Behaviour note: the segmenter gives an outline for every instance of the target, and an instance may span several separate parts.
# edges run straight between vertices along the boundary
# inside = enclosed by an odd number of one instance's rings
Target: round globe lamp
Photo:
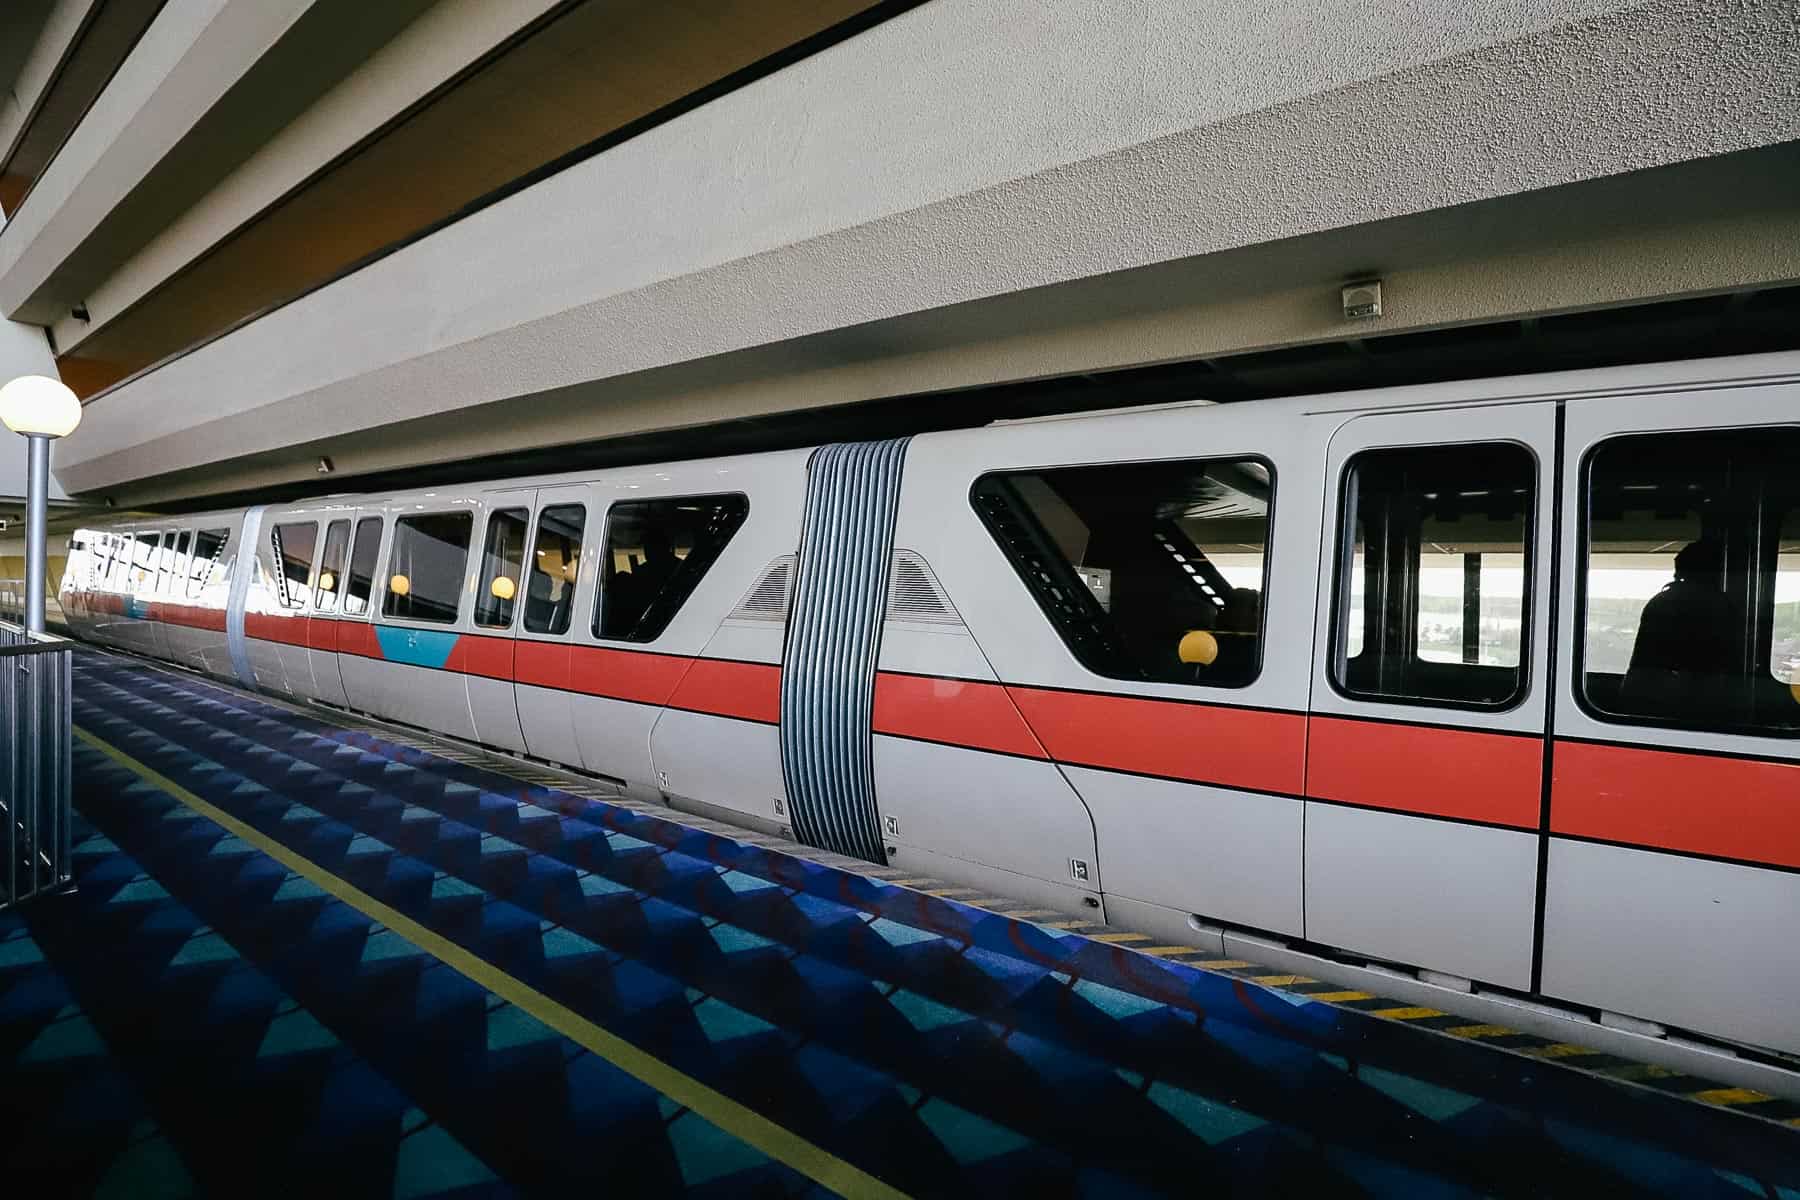
[[[32,633],[44,632],[47,506],[49,477],[49,443],[72,432],[80,423],[83,409],[74,393],[57,379],[30,374],[14,379],[0,388],[0,423],[27,439],[28,447],[25,628]]]

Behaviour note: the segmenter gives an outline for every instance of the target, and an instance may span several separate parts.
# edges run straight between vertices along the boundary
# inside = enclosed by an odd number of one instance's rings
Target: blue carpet
[[[641,1050],[885,1182],[915,1195],[1125,1196],[1179,1194],[1788,1196],[1800,1200],[1800,1133],[1445,1038],[910,891],[295,716],[250,696],[98,654],[77,655],[77,724],[267,837]],[[7,1178],[74,1179],[76,1193],[125,1179],[222,1195],[280,1188],[348,1195],[480,1195],[590,1188],[618,1195],[802,1195],[824,1188],[549,1028],[107,757],[80,747],[76,805],[93,830],[78,849],[78,894],[29,906],[0,931],[0,1054],[10,1077],[106,1097],[80,1106],[31,1106],[9,1085],[5,1129],[29,1135],[33,1151],[6,1151]],[[81,1051],[45,1057],[47,1035]]]

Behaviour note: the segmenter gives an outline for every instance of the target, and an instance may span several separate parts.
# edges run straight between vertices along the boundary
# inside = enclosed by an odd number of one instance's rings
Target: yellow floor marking
[[[921,878],[903,878],[887,879],[882,881],[892,885],[909,887],[938,882],[934,878],[925,877]]]
[[[1203,959],[1192,961],[1185,965],[1195,966],[1210,970],[1221,971],[1235,970],[1256,965],[1243,960],[1225,959],[1219,959],[1207,960]]]
[[[1032,920],[1043,917],[1059,915],[1060,910],[1029,909],[1018,910],[1010,909],[994,910],[1000,915],[1015,919]]]
[[[1625,1064],[1617,1067],[1606,1069],[1606,1074],[1616,1078],[1632,1081],[1676,1077],[1680,1072],[1653,1064]]]
[[[1509,1036],[1520,1032],[1509,1027],[1491,1024],[1474,1024],[1471,1025],[1451,1027],[1441,1031],[1458,1037],[1475,1038]]]
[[[440,935],[334,875],[80,727],[73,731],[82,741],[334,896],[486,989],[698,1115],[831,1190],[848,1196],[902,1198],[904,1193],[625,1041]]]
[[[1735,1105],[1759,1103],[1772,1099],[1769,1095],[1749,1089],[1741,1088],[1719,1088],[1690,1093],[1688,1098],[1716,1105]]]
[[[1366,1000],[1374,998],[1373,994],[1360,991],[1349,990],[1326,992],[1303,993],[1304,997],[1309,1000],[1337,1003]]]
[[[1276,987],[1284,987],[1299,984],[1309,984],[1317,981],[1309,977],[1291,974],[1262,975],[1250,976],[1251,981],[1267,986]]]
[[[925,890],[924,894],[938,898],[952,898],[974,896],[982,894],[976,889],[950,887]]]
[[[1394,1007],[1384,1009],[1370,1010],[1373,1015],[1399,1020],[1411,1020],[1437,1017],[1445,1015],[1442,1011],[1424,1007]]]
[[[1114,932],[1090,935],[1093,940],[1106,943],[1122,943],[1136,941],[1147,941],[1151,940],[1148,935],[1130,932]]]
[[[1062,920],[1064,921],[1048,922],[1042,923],[1044,928],[1067,930],[1083,929],[1092,927],[1092,923],[1084,920]]]
[[[1554,1059],[1598,1054],[1603,1052],[1588,1047],[1569,1043],[1554,1043],[1540,1047],[1526,1048],[1524,1052],[1535,1056]]]
[[[1152,955],[1163,956],[1191,953],[1195,952],[1196,948],[1176,945],[1165,945],[1161,946],[1150,946],[1134,947],[1138,952]]]

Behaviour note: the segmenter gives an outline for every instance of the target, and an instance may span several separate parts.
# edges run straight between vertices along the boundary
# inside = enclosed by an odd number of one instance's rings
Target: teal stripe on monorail
[[[378,625],[374,629],[384,660],[435,669],[443,668],[452,654],[460,635],[453,632],[419,630]]]

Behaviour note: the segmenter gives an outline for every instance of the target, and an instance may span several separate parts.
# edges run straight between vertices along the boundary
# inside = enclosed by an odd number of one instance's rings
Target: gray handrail
[[[58,636],[30,633],[18,624],[0,622],[0,821],[4,821],[5,864],[0,869],[0,910],[44,893],[65,889],[72,881],[70,853],[72,764],[72,642]]]

